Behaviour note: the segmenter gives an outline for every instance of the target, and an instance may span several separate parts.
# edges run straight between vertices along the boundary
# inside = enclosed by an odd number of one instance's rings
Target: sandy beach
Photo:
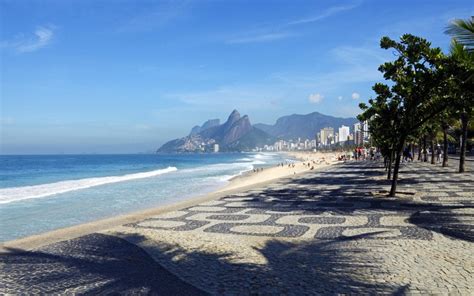
[[[0,244],[0,252],[8,252],[9,248],[29,250],[60,241],[74,238],[95,232],[104,231],[111,228],[145,219],[151,216],[158,215],[214,200],[229,194],[236,194],[240,192],[252,190],[256,187],[261,187],[281,179],[298,177],[306,173],[321,169],[337,163],[337,159],[338,154],[333,152],[328,153],[314,152],[284,152],[293,158],[299,160],[285,163],[281,166],[266,167],[257,172],[249,171],[239,176],[232,178],[228,185],[214,192],[199,196],[193,197],[187,200],[169,205],[162,206],[142,211],[133,212],[128,214],[77,225],[59,229],[6,242]]]
[[[263,168],[257,168],[257,170],[249,171],[242,175],[235,177],[230,180],[230,183],[217,192],[221,192],[238,189],[244,187],[282,178],[289,177],[314,170],[323,168],[338,162],[336,161],[337,153],[306,152],[284,152],[288,155],[299,160],[299,161],[281,163],[281,165]]]

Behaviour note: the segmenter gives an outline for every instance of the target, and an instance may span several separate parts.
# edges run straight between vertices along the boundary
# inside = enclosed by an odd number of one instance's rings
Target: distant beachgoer
[[[442,158],[441,155],[442,157],[442,150],[440,146],[441,145],[438,145],[436,151],[437,158],[437,162],[440,163]]]
[[[402,161],[403,162],[408,162],[408,156],[409,148],[407,147],[405,147],[402,153],[403,156]]]

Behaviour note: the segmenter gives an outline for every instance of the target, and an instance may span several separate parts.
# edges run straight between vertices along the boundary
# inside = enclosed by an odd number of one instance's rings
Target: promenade
[[[398,188],[399,196],[395,198],[382,197],[381,192],[390,188],[380,163],[363,161],[340,164],[292,178],[284,179],[237,194],[225,195],[218,199],[67,241],[56,243],[27,252],[13,249],[7,254],[0,256],[0,292],[9,293],[137,293],[198,295],[207,293],[221,295],[270,294],[302,295],[307,294],[362,293],[418,294],[424,293],[472,295],[474,291],[474,180],[472,162],[467,163],[470,173],[455,174],[455,163],[448,169],[426,163],[403,164]]]

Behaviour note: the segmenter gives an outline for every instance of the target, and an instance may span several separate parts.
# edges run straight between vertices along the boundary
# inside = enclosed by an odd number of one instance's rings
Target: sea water
[[[176,154],[104,155],[76,155],[0,156],[0,242],[11,240],[56,229],[177,202],[195,196],[213,191],[226,185],[231,178],[257,167],[267,167],[288,160],[286,155],[275,153],[218,153],[214,154]]]

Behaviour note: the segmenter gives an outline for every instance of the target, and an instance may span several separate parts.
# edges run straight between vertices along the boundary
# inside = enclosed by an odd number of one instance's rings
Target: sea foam
[[[113,183],[114,183],[158,176],[170,172],[177,171],[177,167],[168,167],[168,168],[146,172],[136,173],[119,176],[98,177],[73,180],[69,180],[52,183],[37,185],[17,187],[5,188],[0,189],[0,204],[4,204],[27,199],[39,198],[68,192]]]

